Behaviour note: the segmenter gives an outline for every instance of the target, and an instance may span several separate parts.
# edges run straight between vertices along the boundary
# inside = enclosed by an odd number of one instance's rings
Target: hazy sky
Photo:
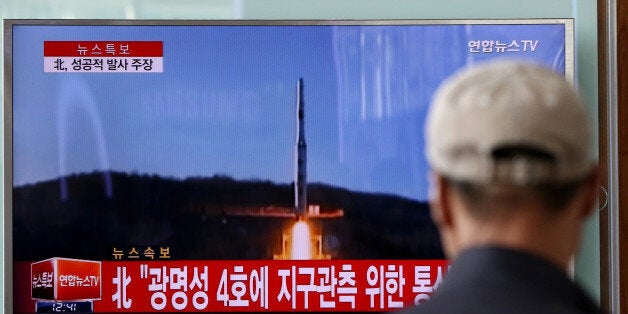
[[[533,58],[564,72],[564,34],[561,26],[472,26],[450,25],[446,26],[369,26],[365,27],[297,26],[169,26],[110,26],[88,27],[49,26],[15,26],[13,33],[13,67],[14,183],[18,185],[52,179],[72,173],[111,170],[175,177],[226,175],[239,179],[259,179],[285,183],[292,182],[294,170],[295,114],[295,89],[298,78],[304,78],[306,137],[308,148],[308,180],[363,191],[392,193],[424,201],[427,196],[427,168],[423,154],[423,120],[433,91],[442,79],[460,67],[483,59],[499,57]],[[43,42],[53,40],[149,40],[164,41],[163,73],[126,74],[118,73],[43,73]],[[469,40],[498,40],[509,43],[513,40],[540,40],[535,52],[473,54],[469,52]]]

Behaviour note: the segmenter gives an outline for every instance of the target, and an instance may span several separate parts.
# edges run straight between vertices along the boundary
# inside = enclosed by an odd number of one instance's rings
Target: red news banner
[[[448,268],[447,260],[337,260],[315,261],[287,261],[257,260],[250,261],[101,261],[100,287],[101,295],[92,297],[94,312],[214,312],[240,311],[244,312],[267,311],[388,311],[423,302],[428,299],[441,282]],[[31,296],[36,287],[41,285],[41,276],[31,272],[31,262],[17,262],[14,271],[16,286],[15,312],[34,312],[35,302]],[[57,283],[59,289],[94,289],[92,275],[88,287],[83,287],[81,276],[74,276],[70,273],[64,274],[50,274],[46,277],[67,278],[65,282]],[[55,299],[60,302],[69,300]]]
[[[163,41],[44,41],[44,72],[59,73],[70,73],[74,72],[82,73],[163,73]]]

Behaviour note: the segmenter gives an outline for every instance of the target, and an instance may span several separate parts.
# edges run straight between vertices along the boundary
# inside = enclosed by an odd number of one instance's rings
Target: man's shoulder
[[[535,257],[525,253],[497,248],[485,248],[465,253],[454,262],[442,285],[438,289],[431,300],[414,308],[407,309],[404,313],[428,314],[433,313],[465,313],[469,314],[476,313],[488,314],[493,313],[599,313],[598,307],[567,276],[565,272]]]

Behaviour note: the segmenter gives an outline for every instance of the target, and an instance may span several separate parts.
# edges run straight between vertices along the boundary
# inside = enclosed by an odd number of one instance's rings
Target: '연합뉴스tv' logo
[[[56,257],[37,262],[31,263],[31,271],[32,299],[38,300],[72,301],[81,300],[99,300],[101,297],[101,262],[95,261],[81,260]]]

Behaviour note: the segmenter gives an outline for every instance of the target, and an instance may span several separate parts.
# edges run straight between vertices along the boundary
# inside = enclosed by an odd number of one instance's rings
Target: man
[[[595,206],[597,191],[597,166],[590,154],[591,134],[585,107],[572,87],[563,77],[539,66],[508,61],[500,61],[462,71],[445,82],[436,93],[426,123],[426,154],[433,171],[430,201],[432,217],[439,229],[444,250],[452,262],[451,268],[431,299],[412,310],[416,313],[598,313],[598,308],[568,277],[567,268],[578,245],[582,225]]]

